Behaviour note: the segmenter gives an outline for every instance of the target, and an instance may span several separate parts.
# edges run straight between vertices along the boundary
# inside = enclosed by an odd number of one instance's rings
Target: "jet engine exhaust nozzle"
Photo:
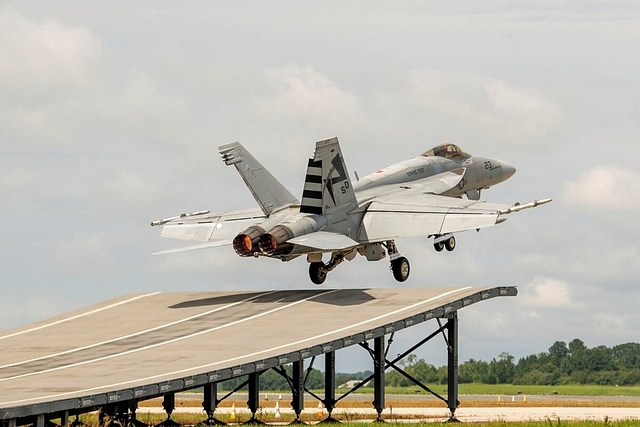
[[[259,247],[262,252],[266,254],[272,254],[276,251],[278,247],[278,243],[276,237],[271,234],[267,233],[260,236],[259,243]]]
[[[244,257],[255,256],[259,252],[258,243],[258,239],[265,231],[261,226],[251,226],[236,236],[232,242],[234,250],[238,255]]]
[[[248,257],[252,255],[253,244],[250,237],[245,234],[238,234],[233,240],[233,248],[236,253],[240,256],[244,257]]]

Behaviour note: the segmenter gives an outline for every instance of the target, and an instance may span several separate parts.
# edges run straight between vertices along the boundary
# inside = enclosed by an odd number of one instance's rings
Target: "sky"
[[[640,205],[640,6],[634,1],[587,1],[343,2],[339,1],[191,2],[144,1],[66,2],[16,1],[0,2],[0,317],[0,331],[13,328],[125,294],[153,292],[316,288],[308,278],[306,259],[300,258],[286,264],[272,259],[241,259],[229,247],[158,256],[151,253],[190,243],[159,238],[150,221],[204,209],[216,212],[257,206],[235,170],[220,161],[217,146],[238,140],[297,197],[301,197],[306,165],[316,141],[337,135],[352,178],[418,155],[442,142],[453,142],[472,154],[505,160],[518,169],[509,181],[483,192],[483,199],[504,204],[553,197],[554,203],[516,214],[495,228],[458,234],[456,251],[437,254],[426,238],[397,240],[399,251],[411,261],[411,277],[401,285],[392,278],[387,261],[369,262],[360,256],[330,272],[324,288],[518,286],[519,296],[488,301],[460,310],[460,360],[492,360],[505,351],[518,358],[546,351],[556,341],[583,340],[588,347],[640,341],[640,249],[640,229],[636,220]],[[436,328],[434,322],[397,333],[391,353],[400,353]],[[336,355],[339,372],[371,369],[362,351],[346,350]],[[415,352],[436,367],[447,363],[442,339]]]

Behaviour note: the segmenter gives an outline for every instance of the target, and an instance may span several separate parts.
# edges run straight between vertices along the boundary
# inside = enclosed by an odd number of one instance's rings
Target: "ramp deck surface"
[[[0,415],[7,419],[40,413],[54,412],[159,395],[163,393],[193,388],[208,383],[265,369],[352,345],[446,314],[485,299],[517,294],[514,287],[465,288],[290,290],[251,292],[189,292],[128,295],[14,330],[0,332]]]

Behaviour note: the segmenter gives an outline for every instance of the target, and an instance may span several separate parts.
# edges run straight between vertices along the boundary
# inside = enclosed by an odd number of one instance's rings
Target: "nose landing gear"
[[[436,236],[434,245],[434,249],[438,252],[443,251],[446,247],[447,251],[453,251],[456,246],[456,241],[455,236],[452,235],[448,236]]]

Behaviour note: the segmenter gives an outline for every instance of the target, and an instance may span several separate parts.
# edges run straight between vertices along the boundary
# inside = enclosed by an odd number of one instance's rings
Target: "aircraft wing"
[[[159,255],[173,253],[183,252],[188,251],[208,248],[228,245],[232,244],[232,240],[221,240],[217,241],[211,242],[195,245],[173,249],[166,250],[153,253],[152,255]]]
[[[251,225],[264,221],[266,218],[261,209],[251,209],[249,210],[231,211],[212,214],[207,211],[198,212],[191,214],[184,214],[174,217],[152,222],[152,226],[163,226],[159,236],[201,242],[199,245],[165,251],[158,253],[165,253],[219,246],[231,244],[234,237]]]
[[[408,237],[439,235],[489,227],[493,226],[506,220],[503,216],[510,213],[548,203],[552,199],[546,199],[523,205],[510,205],[468,200],[425,193],[418,189],[409,189],[403,194],[395,194],[375,200],[370,204],[364,216],[359,236],[360,242],[373,242]]]

